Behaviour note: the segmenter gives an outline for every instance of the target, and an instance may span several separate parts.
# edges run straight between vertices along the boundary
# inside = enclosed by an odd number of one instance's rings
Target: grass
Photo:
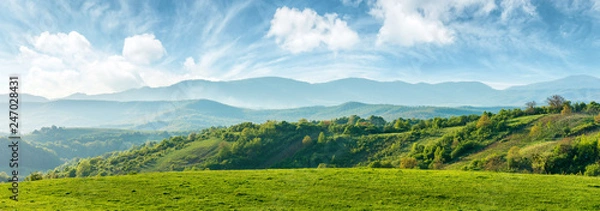
[[[217,139],[208,139],[210,140],[197,141],[188,143],[186,147],[167,154],[166,156],[159,158],[154,166],[146,171],[163,171],[169,168],[170,165],[176,162],[188,162],[195,163],[199,162],[204,158],[216,153],[218,145],[221,141]]]
[[[512,119],[508,121],[508,126],[512,126],[525,125],[529,124],[543,117],[548,116],[547,114],[541,114],[537,115],[534,115],[519,117]]]
[[[20,183],[20,202],[15,202],[9,199],[8,184],[0,184],[0,192],[0,210],[596,210],[600,209],[600,202],[596,199],[600,191],[600,178],[576,176],[511,174],[484,172],[404,170],[394,169],[322,169],[199,171],[152,173],[122,176],[46,180]]]

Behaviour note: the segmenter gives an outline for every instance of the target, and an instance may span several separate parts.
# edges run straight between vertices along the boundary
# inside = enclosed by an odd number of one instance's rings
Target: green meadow
[[[0,184],[0,210],[600,210],[600,201],[597,197],[600,193],[600,178],[594,177],[559,175],[545,175],[443,170],[425,170],[351,168],[347,169],[217,170],[149,173],[130,175],[78,178],[68,178],[23,182],[19,184],[20,192],[18,203],[9,199],[8,183]]]

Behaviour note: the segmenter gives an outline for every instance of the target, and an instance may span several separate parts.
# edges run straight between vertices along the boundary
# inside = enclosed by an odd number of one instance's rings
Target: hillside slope
[[[244,123],[225,128],[212,128],[184,136],[172,137],[159,143],[151,143],[126,151],[84,160],[79,163],[49,172],[48,177],[83,176],[122,174],[141,172],[195,169],[240,169],[334,167],[352,167],[359,166],[434,169],[454,169],[567,174],[596,174],[595,167],[599,169],[600,117],[600,104],[591,103],[585,106],[578,104],[572,108],[572,113],[559,113],[554,109],[546,107],[525,111],[519,109],[501,110],[498,114],[484,113],[480,115],[460,116],[422,120],[401,118],[388,122],[377,116],[366,118],[352,116],[325,121],[310,122],[305,120],[294,123],[270,121],[262,124]]]

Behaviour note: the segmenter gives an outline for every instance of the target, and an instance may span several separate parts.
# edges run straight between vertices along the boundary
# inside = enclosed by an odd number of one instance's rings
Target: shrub
[[[43,176],[41,172],[32,172],[30,175],[25,178],[25,181],[33,181],[42,180],[43,178]]]
[[[593,164],[586,166],[586,169],[584,175],[589,176],[600,176],[600,164],[596,163],[594,164]]]
[[[307,146],[312,144],[312,138],[309,136],[307,135],[303,138],[302,143],[303,145]]]
[[[418,163],[418,162],[415,158],[411,157],[403,157],[405,158],[401,158],[400,163],[400,168],[409,169],[411,169],[417,167]]]
[[[322,169],[327,168],[327,164],[325,163],[320,163],[317,168],[320,169]]]

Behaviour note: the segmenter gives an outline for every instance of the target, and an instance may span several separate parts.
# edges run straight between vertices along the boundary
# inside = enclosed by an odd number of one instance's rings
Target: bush
[[[25,178],[25,181],[35,181],[42,180],[43,178],[43,174],[40,172],[32,172],[30,175]]]
[[[400,163],[400,168],[409,169],[411,169],[417,167],[418,163],[418,162],[415,158],[411,157],[403,157],[405,158],[401,158]]]
[[[307,135],[303,138],[302,143],[303,145],[307,146],[312,144],[312,138],[309,136]]]
[[[322,169],[327,168],[327,164],[325,163],[320,163],[317,168],[320,169]]]
[[[589,176],[600,176],[600,164],[596,163],[594,164],[593,164],[586,166],[586,169],[584,175]]]

